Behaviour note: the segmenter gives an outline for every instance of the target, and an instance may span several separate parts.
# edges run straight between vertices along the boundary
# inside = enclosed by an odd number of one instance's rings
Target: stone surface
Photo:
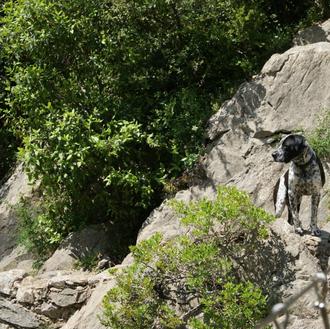
[[[87,227],[79,232],[75,232],[69,235],[55,252],[44,264],[41,269],[41,272],[55,271],[58,270],[72,270],[79,259],[82,259],[91,255],[101,258],[105,255],[111,253],[109,242],[111,235],[110,226],[106,224],[100,224]]]
[[[320,42],[330,42],[330,19],[325,22],[321,24],[317,24],[298,32],[296,37],[294,39],[294,44],[297,45],[303,45]]]
[[[330,108],[330,96],[328,92],[330,88],[330,43],[316,43],[316,44],[293,48],[282,54],[273,55],[265,65],[260,75],[255,78],[252,82],[243,84],[233,98],[224,104],[216,114],[210,119],[207,133],[211,143],[208,154],[204,162],[207,175],[214,184],[233,184],[250,193],[256,204],[272,211],[272,190],[277,178],[288,167],[272,161],[271,155],[276,143],[269,143],[269,137],[283,132],[289,132],[298,129],[309,131],[316,125],[317,119],[323,109]],[[328,216],[326,212],[326,196],[324,192],[321,204],[320,221],[324,221]],[[302,210],[303,216],[307,217],[306,209],[310,206],[305,202]],[[216,138],[222,131],[227,131],[220,138]],[[329,180],[324,188],[325,192],[329,186]]]
[[[27,309],[17,304],[12,303],[9,301],[0,297],[0,322],[11,325],[18,328],[39,328],[41,323],[35,314]]]
[[[6,295],[9,297],[0,301],[0,323],[18,325],[20,320],[20,316],[26,316],[26,324],[24,321],[24,328],[34,328],[31,323],[35,323],[30,319],[37,319],[39,323],[45,324],[48,321],[55,321],[58,325],[62,324],[70,318],[89,298],[92,292],[98,284],[110,279],[106,272],[97,274],[87,272],[57,271],[42,273],[36,276],[28,276],[24,271],[12,270],[7,272],[0,272],[0,281],[7,290],[0,291],[0,295]]]
[[[115,286],[115,280],[108,280],[98,284],[98,285],[92,294],[86,305],[85,305],[73,315],[65,325],[60,329],[104,329],[105,327],[100,323],[99,319],[102,315],[102,302],[103,298],[108,290]]]
[[[31,198],[33,194],[33,187],[29,184],[27,176],[24,172],[22,165],[20,163],[16,168],[8,180],[0,187],[0,271],[4,271],[16,268],[21,268],[27,270],[32,270],[32,256],[23,248],[17,245],[17,220],[13,206],[17,205],[21,197]]]
[[[35,300],[34,293],[32,288],[20,287],[19,287],[16,294],[16,301],[22,304],[33,304]]]
[[[4,272],[0,272],[0,294],[5,295],[12,295],[14,291],[16,288],[15,284],[23,280],[24,276],[26,276],[26,272],[23,270],[11,270]]]

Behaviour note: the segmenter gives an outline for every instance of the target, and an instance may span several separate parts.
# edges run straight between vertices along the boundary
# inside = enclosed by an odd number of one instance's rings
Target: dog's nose
[[[277,151],[276,151],[272,153],[272,156],[275,161],[277,156]]]

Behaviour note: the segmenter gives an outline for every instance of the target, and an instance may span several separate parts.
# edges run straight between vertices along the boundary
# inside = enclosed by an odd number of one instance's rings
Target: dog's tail
[[[279,178],[275,186],[273,194],[273,198],[275,210],[275,215],[277,218],[281,216],[284,210],[285,206],[288,202],[288,189],[287,191],[288,183],[288,170],[286,173]]]

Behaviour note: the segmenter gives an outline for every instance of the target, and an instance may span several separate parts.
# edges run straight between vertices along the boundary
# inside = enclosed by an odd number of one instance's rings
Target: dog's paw
[[[302,228],[300,227],[295,227],[295,233],[296,233],[302,236],[304,232]]]
[[[312,236],[320,236],[321,234],[321,233],[320,229],[316,228],[311,228],[311,232]]]
[[[280,218],[282,214],[281,212],[275,212],[275,218]]]

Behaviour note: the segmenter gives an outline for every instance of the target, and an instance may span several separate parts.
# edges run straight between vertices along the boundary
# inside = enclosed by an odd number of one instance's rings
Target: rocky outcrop
[[[39,328],[41,324],[40,320],[37,317],[34,313],[25,308],[20,305],[12,303],[6,299],[0,298],[0,320],[5,324],[9,324],[9,328],[13,327],[16,328]]]
[[[49,272],[34,277],[21,270],[13,270],[0,273],[0,323],[19,328],[39,328],[43,325],[53,326],[57,327],[64,323],[78,310],[86,303],[95,287],[106,286],[110,280],[108,273],[102,273],[98,274],[85,272],[75,272],[61,271]]]

